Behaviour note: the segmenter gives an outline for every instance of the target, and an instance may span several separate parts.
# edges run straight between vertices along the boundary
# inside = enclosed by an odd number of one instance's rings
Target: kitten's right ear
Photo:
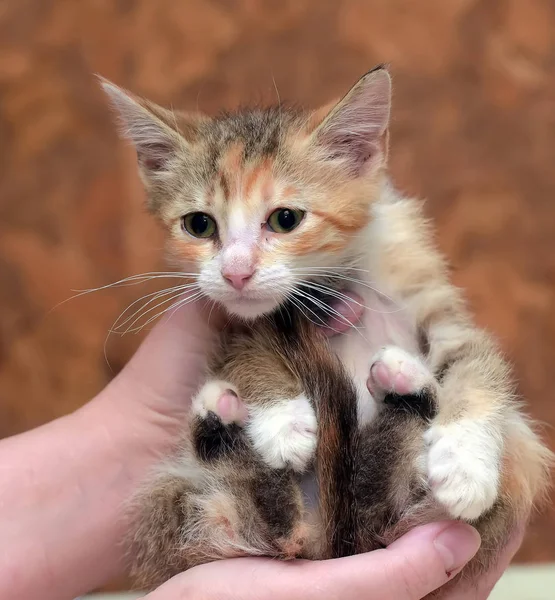
[[[362,77],[340,101],[331,107],[325,107],[314,113],[309,125],[314,128],[310,133],[310,140],[323,159],[342,166],[349,175],[357,177],[384,162],[387,150],[387,132],[391,102],[391,78],[385,66],[379,66]]]
[[[132,142],[136,149],[139,165],[144,175],[149,176],[165,171],[168,163],[175,155],[178,150],[182,151],[187,148],[187,143],[179,128],[174,113],[136,96],[122,89],[104,78],[99,77],[100,82],[112,105],[119,117],[121,135]]]

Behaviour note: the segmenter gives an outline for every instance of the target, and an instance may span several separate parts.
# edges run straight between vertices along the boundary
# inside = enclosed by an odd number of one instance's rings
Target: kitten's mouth
[[[232,300],[227,300],[223,303],[227,311],[232,314],[239,316],[243,318],[252,319],[269,313],[276,309],[280,303],[279,299],[272,297],[263,298],[244,295]]]

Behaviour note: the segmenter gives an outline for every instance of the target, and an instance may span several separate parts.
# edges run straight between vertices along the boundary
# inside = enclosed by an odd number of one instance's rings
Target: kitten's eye
[[[279,233],[287,233],[295,229],[303,219],[305,212],[301,210],[281,208],[273,212],[268,219],[267,223],[269,228],[273,231]]]
[[[213,218],[206,214],[201,212],[193,212],[195,213],[190,213],[182,217],[182,228],[188,232],[191,235],[198,238],[211,238],[217,231],[216,223]]]

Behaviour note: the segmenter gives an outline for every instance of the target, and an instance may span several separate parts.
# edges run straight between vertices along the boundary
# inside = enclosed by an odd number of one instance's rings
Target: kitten
[[[389,74],[381,66],[364,76],[341,100],[312,113],[278,107],[210,117],[170,112],[104,82],[104,87],[122,117],[126,136],[134,142],[150,208],[167,228],[169,252],[180,270],[194,273],[201,292],[249,324],[228,333],[208,381],[193,401],[192,436],[184,441],[184,451],[137,500],[140,517],[132,543],[135,573],[149,586],[201,561],[247,553],[289,557],[328,558],[384,546],[413,525],[444,517],[467,519],[477,526],[483,537],[482,549],[465,571],[470,576],[491,564],[516,524],[527,519],[534,503],[545,489],[550,453],[539,441],[516,401],[508,369],[492,339],[473,325],[458,290],[448,282],[446,265],[432,243],[432,233],[418,202],[396,193],[386,175],[391,87]],[[340,286],[358,292],[366,309],[361,326],[331,340],[333,355],[310,323],[332,313],[328,299],[344,299]],[[301,489],[301,477],[315,458],[319,494],[318,509],[311,509]]]

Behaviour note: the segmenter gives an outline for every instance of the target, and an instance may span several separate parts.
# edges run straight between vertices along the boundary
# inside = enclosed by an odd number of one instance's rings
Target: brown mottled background
[[[550,0],[185,0],[4,0],[0,5],[0,437],[27,429],[79,407],[112,377],[102,351],[108,328],[122,309],[139,294],[140,287],[100,293],[55,306],[72,295],[70,290],[103,285],[125,276],[157,268],[160,258],[160,236],[143,212],[141,192],[131,159],[115,135],[108,108],[91,74],[95,71],[159,102],[209,111],[255,101],[289,99],[314,106],[344,92],[361,74],[380,61],[390,61],[396,84],[392,131],[392,171],[399,187],[429,199],[429,212],[438,225],[440,245],[453,263],[456,281],[467,289],[479,322],[496,332],[514,363],[522,390],[535,417],[555,425],[555,293],[555,4]],[[555,510],[539,517],[519,555],[521,561],[555,560]],[[111,336],[107,352],[114,371],[122,366],[139,339],[131,335],[122,339]],[[555,447],[553,429],[545,431]]]

